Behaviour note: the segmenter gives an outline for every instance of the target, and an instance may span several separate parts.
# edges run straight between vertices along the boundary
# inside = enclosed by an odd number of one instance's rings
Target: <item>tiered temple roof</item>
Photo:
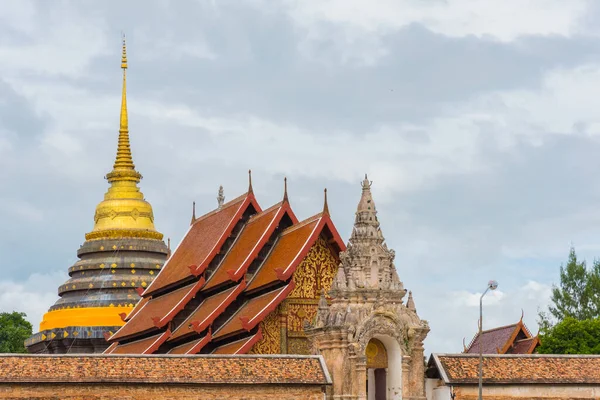
[[[478,354],[480,343],[482,354],[531,354],[541,345],[538,335],[533,336],[523,322],[523,316],[517,323],[499,327],[483,331],[480,336],[478,332],[467,347],[465,347],[464,353],[474,354]]]
[[[345,247],[329,215],[326,192],[323,211],[303,221],[299,221],[292,210],[287,195],[287,182],[282,201],[264,210],[259,205],[254,195],[250,176],[248,192],[227,203],[223,202],[222,187],[219,193],[219,204],[218,208],[198,218],[193,217],[191,226],[183,239],[154,281],[141,293],[142,299],[124,319],[128,322],[108,339],[111,344],[106,354],[149,354],[153,353],[186,354],[208,353],[217,354],[241,354],[249,352],[263,337],[262,323],[289,297],[296,287],[294,275],[317,242],[322,239],[335,259]],[[306,301],[306,305],[313,301],[316,313],[317,296]],[[333,280],[334,270],[329,283]]]
[[[113,168],[105,177],[111,185],[96,209],[93,230],[86,234],[86,240],[77,252],[79,259],[69,270],[70,279],[58,288],[59,299],[44,316],[40,326],[40,331],[24,342],[31,353],[88,353],[104,351],[108,345],[103,333],[116,331],[125,323],[120,316],[128,314],[140,298],[136,289],[148,286],[158,274],[168,255],[168,248],[162,240],[163,235],[155,229],[153,210],[138,187],[142,175],[135,169],[130,147],[126,92],[126,77],[127,61],[125,43],[123,42],[122,62],[123,76],[122,98],[117,153]]]

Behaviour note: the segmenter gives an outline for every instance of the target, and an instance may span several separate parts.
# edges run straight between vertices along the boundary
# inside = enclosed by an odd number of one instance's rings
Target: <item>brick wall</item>
[[[78,383],[46,384],[15,383],[9,384],[0,384],[0,399],[57,400],[117,400],[151,400],[156,399],[201,400],[272,400],[323,400],[323,391],[319,386],[267,385],[242,385],[236,386],[218,385],[199,385],[171,384],[167,385],[153,384],[85,384]]]

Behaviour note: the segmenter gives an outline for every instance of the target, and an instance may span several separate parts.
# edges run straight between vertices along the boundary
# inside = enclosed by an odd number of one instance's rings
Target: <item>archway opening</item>
[[[384,345],[380,340],[373,338],[369,342],[365,350],[365,353],[367,361],[367,396],[368,400],[386,400],[387,384],[387,378],[388,358],[386,349]]]
[[[402,399],[402,351],[400,346],[396,339],[386,335],[374,335],[365,348],[367,375],[366,379],[367,395],[367,400],[398,400]]]

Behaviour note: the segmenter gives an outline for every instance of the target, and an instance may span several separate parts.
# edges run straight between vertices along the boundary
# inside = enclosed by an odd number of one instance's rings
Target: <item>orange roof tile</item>
[[[243,290],[247,285],[243,279],[240,284],[222,292],[218,293],[203,300],[193,313],[175,330],[169,339],[169,341],[175,340],[181,337],[194,332],[200,333],[206,329],[214,320],[219,315],[230,305]]]
[[[497,355],[485,355],[483,359],[483,383],[488,384],[600,384],[600,356],[594,355],[547,355],[543,354],[515,355]],[[433,354],[429,361],[429,367],[438,371],[441,378],[448,384],[471,384],[476,385],[478,381],[478,372],[479,356],[474,354]]]
[[[125,325],[124,325],[108,340],[113,341],[125,338],[137,334],[154,329],[159,329],[166,325],[196,294],[204,284],[203,276],[199,281],[159,297],[153,298],[146,302],[142,306]]]
[[[259,327],[257,333],[247,338],[242,339],[219,347],[213,350],[211,354],[244,354],[251,349],[253,345],[257,342],[262,339],[262,332]]]
[[[231,233],[234,227],[249,205],[253,206],[259,212],[260,208],[252,193],[247,193],[225,204],[221,207],[197,219],[190,227],[183,239],[163,267],[160,272],[144,293],[145,297],[165,287],[180,281],[192,275],[191,267],[196,269],[195,274],[202,272],[218,252],[223,243]]]
[[[88,354],[51,355],[29,354],[1,354],[0,359],[0,375],[4,384],[2,397],[6,397],[5,387],[12,383],[65,383],[71,385],[100,383],[134,384],[177,385],[230,384],[245,385],[268,384],[288,384],[331,385],[331,380],[325,366],[322,356],[256,355],[247,356],[217,355],[181,356],[173,355],[139,356]]]
[[[286,273],[291,269],[295,270],[295,268],[302,260],[306,254],[302,251],[310,248],[320,233],[319,227],[321,219],[319,215],[304,222],[286,229],[279,238],[265,261],[249,283],[247,291],[253,290],[278,280],[285,280],[290,277]]]
[[[204,290],[210,289],[230,280],[237,281],[245,272],[269,238],[286,212],[290,211],[288,203],[283,202],[277,204],[262,212],[251,217],[228,252],[223,260],[209,278]]]
[[[110,353],[105,354],[150,354],[157,350],[160,345],[164,342],[169,335],[171,331],[167,330],[156,335],[140,340],[132,342],[125,344],[119,344],[113,348],[111,345]]]
[[[129,321],[133,316],[139,312],[139,310],[143,308],[146,303],[150,300],[150,297],[145,297],[147,298],[142,298],[138,301],[134,307],[129,313],[125,319],[125,321]]]
[[[205,336],[201,338],[181,345],[174,348],[167,352],[167,354],[196,354],[208,343],[209,343],[212,337],[210,331]]]
[[[213,337],[217,338],[241,331],[250,331],[271,312],[276,308],[295,287],[295,283],[291,281],[287,285],[281,288],[251,299],[244,303],[236,313],[222,326],[214,333]]]

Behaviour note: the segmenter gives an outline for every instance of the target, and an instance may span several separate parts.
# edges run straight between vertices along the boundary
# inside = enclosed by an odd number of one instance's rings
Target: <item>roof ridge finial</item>
[[[220,185],[219,188],[217,199],[218,203],[218,208],[221,208],[223,205],[225,199],[223,187],[224,186]]]
[[[248,173],[249,184],[248,189],[248,193],[253,193],[252,178],[251,168],[250,170],[249,168]]]
[[[289,200],[288,201],[287,184],[287,177],[284,177],[284,191],[283,202],[288,202]]]
[[[520,323],[523,323],[524,313],[524,309],[522,308],[521,310],[522,312],[520,320]]]
[[[127,99],[126,94],[126,71],[128,67],[128,60],[127,62],[125,34],[122,34],[122,55],[121,68],[123,69],[122,100],[120,112],[120,119],[118,145],[116,157],[112,171],[108,173],[106,177],[109,182],[118,181],[132,181],[139,182],[142,177],[135,169],[132,157],[130,145],[128,123]]]
[[[464,336],[463,338],[463,353],[467,353],[468,351],[468,349],[465,342],[466,338]]]
[[[193,224],[195,222],[196,218],[196,203],[197,202],[193,201],[193,211],[192,215],[191,224]]]
[[[327,192],[327,188],[324,188],[324,202],[323,209],[322,213],[325,214],[329,215],[328,201]]]

